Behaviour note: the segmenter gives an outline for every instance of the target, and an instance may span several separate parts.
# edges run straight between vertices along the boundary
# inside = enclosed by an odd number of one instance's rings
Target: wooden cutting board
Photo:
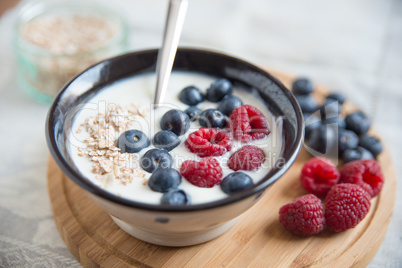
[[[349,267],[353,266],[362,267],[366,266],[374,256],[384,237],[393,212],[396,195],[396,176],[390,153],[386,150],[378,157],[385,177],[384,187],[380,195],[373,199],[370,211],[364,220],[355,228],[342,233],[335,233],[327,229],[317,236],[302,238],[291,234],[282,227],[278,220],[278,211],[281,206],[306,193],[302,188],[299,181],[299,175],[303,165],[310,157],[303,148],[295,163],[284,176],[268,189],[256,205],[244,213],[238,223],[221,237],[200,245],[179,248],[158,246],[143,242],[125,233],[113,222],[109,216],[89,199],[82,189],[65,176],[52,159],[49,160],[48,175],[48,187],[55,223],[64,241],[71,252],[84,267],[203,267]],[[293,77],[276,73],[274,74],[289,87]],[[318,99],[322,98],[328,91],[318,86],[316,94]],[[346,103],[345,110],[350,111],[356,108]]]

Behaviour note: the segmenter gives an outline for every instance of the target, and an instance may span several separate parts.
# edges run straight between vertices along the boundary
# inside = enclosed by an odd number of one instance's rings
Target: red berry
[[[359,185],[371,195],[371,197],[378,195],[382,188],[384,182],[384,178],[381,169],[381,167],[377,161],[370,159],[365,160],[359,160],[350,162],[346,164],[341,168],[340,172],[341,178],[341,182],[346,183],[351,183]]]
[[[320,196],[325,196],[331,188],[335,184],[339,183],[340,175],[335,165],[328,159],[320,157],[310,159],[307,163],[305,163],[301,172],[300,180],[303,188],[310,193]]]
[[[367,214],[370,208],[370,195],[361,187],[359,185],[346,183],[347,184],[340,184],[333,186],[327,195],[326,200],[325,217],[327,225],[331,230],[338,232],[342,232],[355,227]]]
[[[295,234],[303,236],[316,234],[323,230],[325,225],[325,220],[323,210],[323,206],[321,200],[312,194],[308,194],[295,199],[295,200],[281,207],[279,211],[279,220],[284,227],[286,229],[290,231]]]
[[[263,150],[256,146],[252,145],[245,145],[231,156],[228,161],[228,167],[233,170],[235,171],[240,170],[255,170],[259,168],[265,160],[265,155]]]
[[[192,152],[196,154],[201,157],[214,156],[220,156],[231,150],[233,143],[231,138],[228,133],[220,129],[201,127],[200,129],[190,134],[185,142],[185,146]]]
[[[180,170],[181,175],[188,181],[192,184],[199,187],[210,188],[217,184],[220,184],[222,176],[222,169],[218,161],[211,157],[207,157],[198,162],[193,160],[187,160],[182,163]]]
[[[261,139],[269,135],[270,131],[266,119],[262,113],[256,107],[249,105],[241,105],[233,110],[230,116],[230,120],[229,124],[235,140],[240,140],[245,143],[249,142],[253,140]]]

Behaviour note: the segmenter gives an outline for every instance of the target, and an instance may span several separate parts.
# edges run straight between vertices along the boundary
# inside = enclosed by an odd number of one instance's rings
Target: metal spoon
[[[169,5],[163,40],[162,47],[159,51],[158,54],[156,70],[157,76],[156,89],[154,97],[154,108],[157,108],[161,102],[163,102],[166,92],[167,87],[171,72],[177,49],[186,13],[188,4],[188,0],[170,0]]]

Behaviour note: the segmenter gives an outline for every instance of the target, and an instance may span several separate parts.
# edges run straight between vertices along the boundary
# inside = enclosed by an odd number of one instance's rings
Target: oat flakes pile
[[[104,45],[116,35],[118,31],[118,26],[110,22],[99,16],[93,15],[52,15],[45,15],[29,22],[21,28],[21,36],[31,43],[46,50],[51,53],[59,55],[72,54],[91,51]]]
[[[82,157],[88,157],[93,162],[92,171],[103,187],[106,188],[117,181],[125,185],[131,182],[135,178],[145,178],[145,173],[139,167],[139,154],[120,153],[120,149],[114,145],[122,132],[130,128],[138,116],[144,117],[149,113],[148,109],[141,108],[133,104],[127,107],[121,106],[109,105],[109,109],[104,113],[100,113],[96,116],[88,117],[77,131],[78,134],[84,130],[91,136],[84,140],[87,148],[78,149],[79,153],[78,155]]]

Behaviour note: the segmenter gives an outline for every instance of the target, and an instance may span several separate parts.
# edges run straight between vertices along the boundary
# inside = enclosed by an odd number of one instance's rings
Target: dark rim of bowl
[[[54,134],[55,120],[52,119],[63,94],[74,80],[90,69],[103,64],[110,62],[118,61],[123,58],[131,56],[129,55],[152,53],[157,54],[158,49],[145,50],[128,53],[102,61],[88,68],[75,76],[66,83],[55,98],[49,110],[46,120],[46,136],[48,147],[53,158],[64,173],[78,185],[95,196],[103,198],[111,202],[138,209],[162,212],[183,212],[196,211],[210,209],[231,204],[263,192],[267,187],[271,185],[283,175],[295,161],[303,143],[304,129],[304,122],[302,112],[294,95],[277,79],[266,71],[254,65],[235,57],[209,50],[203,50],[191,48],[179,48],[177,53],[204,53],[218,57],[229,59],[268,77],[271,80],[281,89],[291,103],[296,113],[297,119],[297,126],[294,145],[293,143],[288,153],[284,158],[286,164],[281,168],[275,166],[257,183],[250,188],[239,193],[231,195],[223,199],[211,202],[186,206],[155,205],[134,201],[117,196],[95,185],[71,167],[58,148]]]

